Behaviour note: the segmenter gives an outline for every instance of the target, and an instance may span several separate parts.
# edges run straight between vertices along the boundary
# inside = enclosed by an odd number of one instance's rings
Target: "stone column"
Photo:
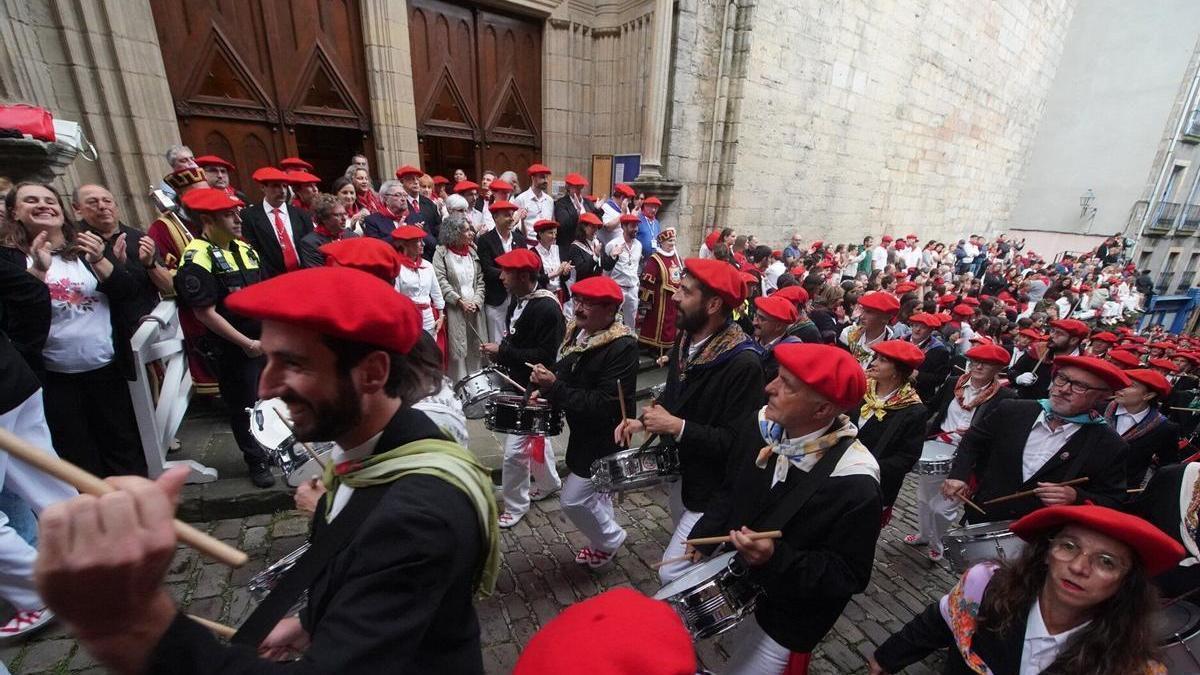
[[[373,173],[380,179],[390,178],[395,168],[403,164],[419,165],[420,157],[417,135],[409,31],[407,20],[407,3],[403,0],[363,0],[361,4],[364,44],[373,127],[372,132],[379,166],[373,168]]]
[[[663,179],[662,166],[663,144],[665,130],[668,87],[671,56],[674,0],[655,0],[653,23],[653,45],[645,92],[641,139],[641,168],[637,181],[654,181]]]

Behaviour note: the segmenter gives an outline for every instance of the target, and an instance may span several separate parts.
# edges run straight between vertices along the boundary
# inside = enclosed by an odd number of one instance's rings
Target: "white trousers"
[[[0,513],[0,596],[19,609],[34,610],[45,606],[37,594],[33,580],[33,569],[37,552],[8,525],[8,517]],[[37,513],[51,504],[78,496],[74,488],[5,453],[0,453],[0,485],[7,485]],[[44,412],[42,390],[38,391],[11,410],[0,415],[0,426],[56,457]]]
[[[507,297],[499,306],[484,305],[484,310],[487,326],[489,341],[498,344],[505,336],[507,332],[507,312],[511,298]]]
[[[670,541],[664,551],[662,559],[666,560],[682,557],[686,552],[686,541],[692,529],[704,514],[688,511],[682,504],[682,481],[676,481],[671,484],[669,494],[669,504],[675,528]],[[683,575],[696,564],[686,561],[670,563],[660,566],[658,570],[661,584],[666,585]]]
[[[740,636],[738,643],[723,671],[723,675],[781,675],[788,665],[791,653],[788,649],[769,637],[759,626],[756,619],[752,618]]]
[[[639,303],[639,287],[621,287],[624,298],[621,307],[621,312],[625,325],[631,330],[635,330],[636,317]]]
[[[941,554],[943,550],[942,538],[949,529],[957,525],[964,513],[964,506],[961,502],[943,497],[940,490],[946,475],[935,474],[933,475],[920,475],[917,490],[919,535],[927,543],[931,550]]]
[[[598,494],[592,481],[569,472],[563,483],[560,501],[563,512],[588,540],[590,548],[612,553],[621,545],[626,537],[626,533],[616,521],[612,501],[608,494]]]
[[[529,491],[531,474],[543,493],[556,490],[561,487],[561,481],[557,473],[551,438],[544,438],[543,461],[533,461],[526,443],[540,437],[509,434],[503,434],[504,456],[502,466],[502,489],[505,512],[515,517],[523,516],[528,511],[530,503]]]

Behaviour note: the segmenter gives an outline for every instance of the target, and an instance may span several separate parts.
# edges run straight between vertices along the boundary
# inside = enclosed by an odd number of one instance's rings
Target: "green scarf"
[[[498,575],[500,563],[498,512],[489,471],[477,461],[475,457],[461,446],[451,441],[439,439],[420,439],[385,452],[371,455],[356,462],[342,463],[342,469],[335,471],[334,463],[328,463],[322,479],[328,491],[326,502],[326,518],[333,503],[332,496],[340,484],[356,489],[388,484],[409,475],[422,474],[437,477],[461,490],[475,506],[485,538],[484,543],[488,553],[484,567],[475,585],[476,591],[486,597],[493,592]]]

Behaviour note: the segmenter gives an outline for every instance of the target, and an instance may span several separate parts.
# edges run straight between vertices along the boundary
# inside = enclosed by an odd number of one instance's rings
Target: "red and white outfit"
[[[606,255],[617,260],[608,275],[620,286],[624,299],[621,306],[621,315],[626,326],[632,330],[636,328],[636,317],[638,308],[640,281],[639,270],[642,253],[641,243],[635,238],[627,242],[623,236],[606,244]]]
[[[403,262],[394,288],[413,302],[422,313],[422,328],[433,335],[437,316],[444,310],[444,300],[431,263],[423,259],[415,263],[401,255]]]

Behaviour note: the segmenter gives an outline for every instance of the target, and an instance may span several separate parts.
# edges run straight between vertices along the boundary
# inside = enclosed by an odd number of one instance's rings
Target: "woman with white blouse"
[[[443,322],[444,300],[431,263],[423,259],[425,230],[420,227],[412,225],[403,225],[392,231],[391,236],[401,259],[401,268],[394,287],[412,301],[422,314],[422,326],[425,331],[436,337]]]
[[[457,382],[467,375],[480,370],[480,336],[486,333],[486,324],[483,315],[484,280],[477,253],[473,244],[473,231],[470,224],[462,213],[453,213],[442,222],[439,235],[441,241],[433,256],[432,265],[445,306],[448,362],[448,373],[452,382]]]

